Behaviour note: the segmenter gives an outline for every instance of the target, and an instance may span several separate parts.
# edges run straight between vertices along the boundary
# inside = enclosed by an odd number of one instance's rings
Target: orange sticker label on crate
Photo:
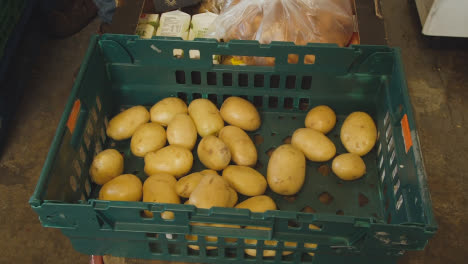
[[[76,124],[78,117],[80,111],[81,103],[79,99],[77,99],[74,103],[73,107],[70,114],[67,122],[67,126],[69,129],[71,134],[73,134]]]
[[[405,114],[401,120],[402,133],[404,140],[405,148],[407,154],[409,150],[413,144],[411,136],[411,133],[408,120],[407,114]]]

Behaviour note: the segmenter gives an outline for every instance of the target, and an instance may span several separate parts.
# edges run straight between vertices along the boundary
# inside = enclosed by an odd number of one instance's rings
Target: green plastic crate
[[[401,60],[399,49],[382,46],[355,46],[343,48],[327,44],[312,44],[301,46],[283,42],[261,45],[254,41],[233,41],[221,44],[213,40],[184,41],[171,38],[140,39],[136,36],[106,35],[93,37],[57,131],[35,191],[29,202],[44,226],[58,228],[70,239],[76,250],[88,254],[182,261],[225,263],[344,263],[394,263],[406,250],[422,250],[437,228],[433,215],[424,167]],[[282,144],[302,125],[307,111],[316,105],[325,104],[333,108],[338,116],[337,126],[328,135],[335,144],[339,153],[346,152],[339,139],[340,128],[346,116],[353,111],[366,111],[374,118],[379,132],[379,138],[375,148],[366,156],[367,174],[362,179],[351,182],[343,182],[327,169],[332,164],[307,162],[307,176],[303,189],[294,197],[283,197],[266,190],[276,202],[280,210],[254,214],[245,209],[224,208],[198,209],[190,205],[105,201],[96,200],[99,187],[91,182],[87,171],[95,154],[106,148],[116,148],[125,155],[125,173],[134,173],[144,181],[143,159],[135,157],[129,152],[129,141],[114,142],[105,135],[107,121],[120,111],[132,105],[151,106],[163,97],[178,96],[189,103],[196,98],[208,98],[220,107],[224,99],[233,95],[244,97],[254,103],[260,111],[263,123],[260,129],[249,134],[257,144],[259,159],[256,168],[265,175],[269,150]],[[231,55],[275,57],[275,67],[213,65],[212,55]],[[268,230],[254,230],[194,225],[190,223],[215,223],[272,228]],[[200,50],[201,59],[177,58],[173,56],[174,49],[182,49],[186,55],[191,50]],[[162,220],[159,213],[166,210],[175,212],[175,220]],[[316,64],[307,65],[303,63],[305,55],[316,55]],[[277,250],[276,257],[263,257],[262,249]],[[257,258],[243,254],[246,248],[257,248]],[[299,64],[287,64],[290,53],[299,56]],[[154,212],[154,218],[144,218],[143,209]],[[258,239],[257,245],[243,243],[245,238]],[[194,171],[203,169],[195,154]],[[204,236],[218,236],[217,242],[207,242]],[[305,248],[304,242],[318,244],[317,249]],[[187,240],[185,234],[198,235],[198,241]],[[275,246],[264,245],[265,240],[281,241]],[[294,248],[285,247],[284,241],[297,242]],[[201,246],[199,251],[186,248],[189,244]],[[320,230],[309,230],[309,223],[319,226]],[[282,256],[281,251],[294,251],[292,255]],[[315,213],[299,212],[305,208],[313,209]],[[216,250],[205,250],[206,245],[217,246]],[[319,199],[328,195],[327,202]],[[235,242],[224,238],[238,238]]]

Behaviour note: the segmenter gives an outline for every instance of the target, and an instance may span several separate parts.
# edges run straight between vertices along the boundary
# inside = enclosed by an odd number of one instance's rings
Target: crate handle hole
[[[153,214],[150,211],[146,210],[140,210],[140,217],[142,218],[149,219],[153,218]]]
[[[158,233],[145,233],[145,236],[149,238],[158,238]]]
[[[299,60],[299,55],[297,54],[288,54],[288,63],[291,64],[297,64]]]
[[[199,60],[201,56],[200,51],[198,50],[194,50],[190,49],[189,51],[189,55],[190,59],[195,60]]]
[[[190,241],[194,242],[198,241],[198,236],[196,235],[185,235],[185,239],[188,241]]]
[[[318,223],[314,223],[316,224],[309,224],[309,230],[314,230],[316,231],[321,230],[323,229],[323,225]]]
[[[177,59],[183,59],[184,57],[184,53],[183,49],[173,49],[173,57]]]
[[[288,220],[288,228],[291,229],[300,229],[301,225],[300,223],[299,223],[295,220]]]
[[[175,214],[171,211],[165,211],[161,213],[161,216],[162,220],[167,221],[175,221]]]
[[[308,54],[304,56],[304,64],[315,64],[316,60],[316,56],[312,54]]]
[[[344,215],[344,211],[340,209],[336,211],[336,215]]]

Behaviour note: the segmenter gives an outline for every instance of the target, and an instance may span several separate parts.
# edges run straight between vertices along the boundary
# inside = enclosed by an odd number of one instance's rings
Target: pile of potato
[[[89,171],[93,181],[102,186],[98,198],[103,200],[136,201],[179,204],[186,199],[185,203],[201,208],[222,207],[246,208],[254,212],[263,212],[277,209],[275,202],[264,194],[268,186],[273,192],[283,195],[293,195],[300,191],[304,183],[306,172],[306,159],[315,162],[325,162],[333,159],[332,168],[335,175],[344,180],[355,180],[366,174],[366,166],[361,157],[367,154],[373,147],[377,138],[377,130],[372,118],[364,112],[354,112],[347,117],[341,129],[341,141],[349,153],[336,156],[336,146],[326,135],[336,125],[336,115],[329,106],[317,106],[309,111],[305,120],[305,128],[298,128],[291,137],[291,144],[280,145],[272,153],[268,164],[266,177],[253,168],[257,161],[257,149],[246,131],[256,131],[261,125],[260,115],[252,103],[240,97],[228,97],[219,110],[212,102],[206,99],[196,99],[188,106],[179,98],[169,97],[158,102],[148,111],[144,106],[135,106],[120,113],[109,122],[107,129],[107,135],[115,140],[131,139],[130,148],[133,155],[144,158],[144,170],[148,177],[143,184],[137,176],[130,174],[123,174],[124,162],[122,155],[116,149],[107,149],[96,155]],[[199,135],[201,139],[195,152],[206,170],[191,173],[194,158],[192,153]],[[167,211],[160,214],[163,219],[169,220],[174,218],[173,213]],[[238,194],[251,197],[238,204]],[[256,256],[255,250],[249,249],[247,254]],[[153,216],[151,212],[144,211],[149,218]],[[196,239],[196,236],[187,236],[187,239]],[[210,237],[211,241],[216,241],[217,237]],[[317,247],[314,243],[307,247]],[[240,226],[227,226],[235,229]]]

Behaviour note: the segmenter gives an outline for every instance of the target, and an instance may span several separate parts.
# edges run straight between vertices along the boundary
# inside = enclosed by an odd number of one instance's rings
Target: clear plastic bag
[[[222,13],[225,9],[230,7],[231,5],[236,4],[242,0],[202,0],[198,12],[200,13],[209,12],[213,13],[218,14]]]
[[[225,5],[226,5],[233,1],[231,0],[202,0],[201,5],[200,3],[199,13],[212,12],[210,13],[220,14],[222,11]]]
[[[293,42],[298,45],[304,45],[308,43],[335,43],[341,46],[348,45],[354,30],[352,9],[350,0],[234,0],[230,5],[225,7],[223,11],[214,22],[210,36],[227,41],[234,39],[257,40],[264,45],[274,41],[286,41]],[[242,59],[247,65],[270,65],[274,62],[260,58],[253,61],[243,57],[236,60]],[[297,57],[289,57],[289,63],[297,63]],[[310,58],[307,63],[313,63],[314,58]]]

